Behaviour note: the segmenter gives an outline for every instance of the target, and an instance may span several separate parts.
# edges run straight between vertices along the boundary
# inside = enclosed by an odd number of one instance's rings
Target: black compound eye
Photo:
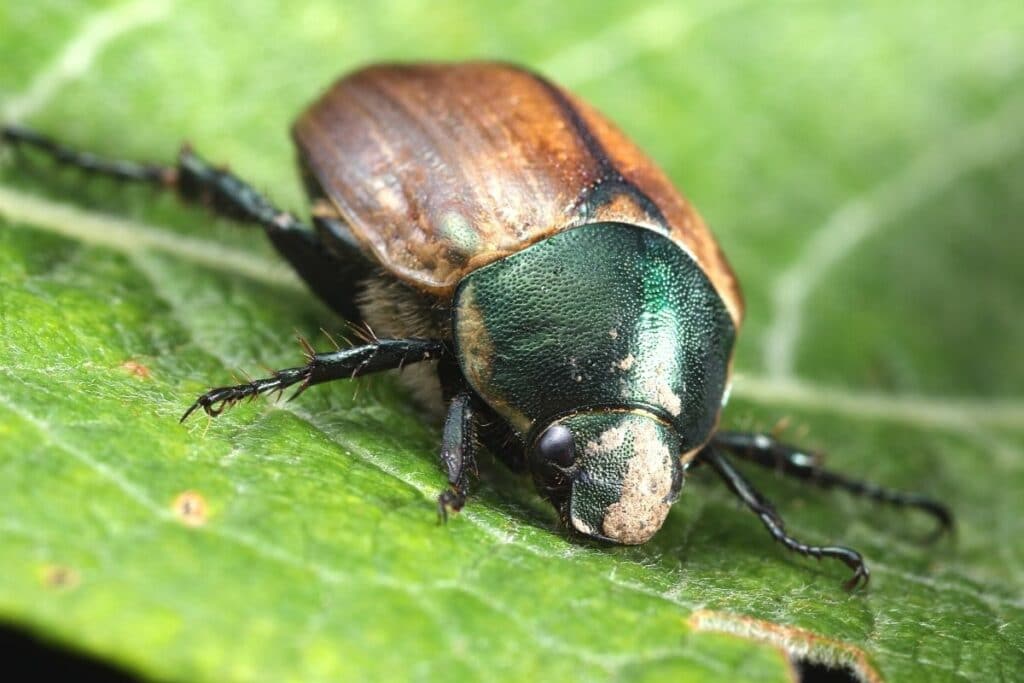
[[[555,464],[561,467],[570,467],[575,459],[575,447],[572,433],[565,425],[555,424],[548,428],[540,438],[537,444],[537,451],[542,460]]]

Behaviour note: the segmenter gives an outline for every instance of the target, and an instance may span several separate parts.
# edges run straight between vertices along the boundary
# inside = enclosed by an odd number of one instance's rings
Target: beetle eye
[[[570,467],[575,459],[575,448],[572,431],[563,425],[557,424],[548,428],[539,439],[537,446],[538,453],[543,460],[557,465],[561,467]]]

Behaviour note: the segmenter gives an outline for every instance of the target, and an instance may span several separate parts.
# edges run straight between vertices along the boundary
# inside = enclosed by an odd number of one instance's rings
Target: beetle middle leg
[[[938,524],[935,535],[952,530],[954,524],[952,513],[946,505],[918,493],[889,489],[870,482],[853,479],[821,467],[816,456],[794,446],[782,443],[764,434],[722,431],[715,434],[712,443],[756,464],[826,489],[837,488],[858,496],[900,507],[908,507],[920,509],[934,517]]]
[[[840,560],[854,571],[853,576],[843,584],[847,590],[852,590],[862,583],[866,586],[870,577],[870,573],[860,553],[850,548],[842,546],[816,546],[806,544],[794,538],[787,533],[782,519],[775,509],[731,463],[712,446],[702,450],[698,457],[701,461],[708,463],[725,482],[732,492],[753,512],[758,516],[773,538],[789,550],[818,559],[825,557]]]
[[[193,152],[189,146],[183,146],[174,165],[168,165],[111,159],[69,147],[33,130],[16,126],[5,126],[0,129],[0,140],[14,147],[31,148],[63,165],[75,168],[87,173],[125,182],[148,184],[158,189],[175,191],[184,202],[204,205],[219,216],[238,222],[260,225],[275,247],[317,295],[336,311],[349,320],[359,320],[352,298],[350,277],[345,277],[349,264],[343,263],[326,248],[317,232],[289,212],[280,209],[250,185],[225,169],[215,167]]]
[[[348,379],[380,371],[399,368],[404,365],[438,358],[445,351],[441,341],[427,339],[379,339],[367,344],[327,353],[317,353],[303,340],[307,363],[301,366],[276,371],[271,377],[253,380],[243,384],[215,388],[201,395],[180,418],[181,423],[200,407],[210,416],[218,416],[227,408],[244,399],[267,393],[280,392],[294,385],[299,385],[291,399],[306,390],[309,386],[339,379]]]

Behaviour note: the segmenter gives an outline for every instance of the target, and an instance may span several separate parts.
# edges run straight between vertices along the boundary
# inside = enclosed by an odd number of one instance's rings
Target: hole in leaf
[[[141,680],[129,672],[85,654],[73,651],[40,639],[28,633],[0,623],[0,651],[3,655],[5,672],[21,672],[32,680],[73,681],[87,683],[134,683]]]
[[[743,615],[709,610],[698,610],[690,616],[690,625],[698,631],[715,631],[729,633],[745,638],[774,645],[789,653],[789,658],[801,683],[882,683],[882,678],[870,664],[867,654],[858,647],[803,628],[780,624]]]
[[[832,666],[821,663],[793,657],[792,661],[797,672],[799,683],[859,683],[862,679],[857,676],[851,668]]]

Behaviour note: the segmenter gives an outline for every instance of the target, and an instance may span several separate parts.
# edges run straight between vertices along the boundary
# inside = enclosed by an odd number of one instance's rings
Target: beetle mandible
[[[848,589],[870,577],[861,554],[847,547],[807,545],[788,535],[778,512],[731,463],[726,452],[818,485],[839,488],[880,501],[923,509],[948,530],[953,519],[945,506],[922,496],[855,481],[821,468],[808,453],[764,435],[716,430],[728,392],[734,343],[745,310],[737,279],[699,214],[652,162],[602,115],[570,93],[527,69],[505,64],[476,62],[459,64],[385,64],[366,67],[340,79],[301,115],[292,129],[303,179],[312,203],[311,226],[277,207],[236,176],[210,165],[185,146],[174,166],[116,161],[77,151],[16,125],[3,128],[4,142],[38,150],[65,164],[121,180],[154,184],[234,220],[259,225],[314,293],[341,315],[376,332],[365,344],[320,354],[304,343],[306,363],[247,383],[210,389],[187,408],[182,420],[200,408],[213,417],[243,398],[416,364],[431,366],[433,403],[447,406],[439,461],[449,486],[437,499],[441,517],[463,507],[480,440],[516,469],[528,469],[540,494],[552,503],[571,533],[620,544],[643,544],[661,527],[691,468],[709,465],[784,547],[807,556],[837,558],[853,570]]]

